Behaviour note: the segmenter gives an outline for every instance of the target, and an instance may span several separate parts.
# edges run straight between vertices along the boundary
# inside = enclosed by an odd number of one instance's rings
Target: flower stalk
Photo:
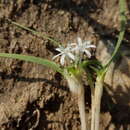
[[[65,76],[68,83],[69,88],[72,93],[73,94],[78,97],[78,104],[80,117],[81,123],[81,130],[87,130],[86,125],[87,127],[86,122],[85,105],[85,97],[84,99],[85,94],[84,96],[85,93],[83,84],[81,80],[81,75],[74,75],[73,73],[69,72],[68,71],[65,75],[67,76]]]
[[[94,119],[93,120],[94,125],[93,123],[92,125],[92,129],[90,130],[99,130],[100,118],[100,109],[101,105],[100,107],[101,103],[101,100],[103,92],[103,87],[104,75],[103,77],[101,76],[97,76],[96,82],[95,85],[95,90],[93,102],[92,106],[93,104],[92,115]]]

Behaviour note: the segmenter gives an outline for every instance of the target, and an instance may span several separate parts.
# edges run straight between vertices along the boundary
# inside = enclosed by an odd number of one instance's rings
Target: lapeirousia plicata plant
[[[27,56],[19,54],[12,54],[4,53],[0,53],[0,56],[3,57],[12,58],[22,60],[39,64],[44,65],[62,74],[67,81],[71,92],[78,97],[78,103],[80,115],[81,123],[81,128],[82,130],[86,130],[86,122],[85,111],[84,88],[82,78],[83,72],[85,72],[84,68],[92,64],[92,60],[90,63],[88,58],[91,58],[91,54],[89,50],[87,49],[96,48],[96,46],[91,44],[90,41],[82,41],[80,37],[78,37],[76,43],[68,43],[66,47],[59,45],[59,47],[55,49],[60,53],[58,54],[52,58],[53,60],[56,58],[60,57],[60,62],[61,66],[52,61],[50,61],[46,59],[41,58],[32,56]]]
[[[85,111],[85,104],[84,93],[85,95],[84,87],[82,79],[83,77],[83,73],[86,74],[86,78],[89,85],[91,89],[92,108],[91,125],[91,130],[99,130],[100,112],[100,107],[103,90],[104,77],[111,63],[115,58],[120,46],[124,36],[125,31],[126,19],[125,13],[126,11],[126,5],[125,0],[119,0],[120,14],[120,31],[118,40],[114,51],[110,59],[106,65],[102,65],[99,61],[91,59],[91,49],[96,49],[95,45],[91,44],[91,41],[84,41],[79,37],[77,37],[77,42],[73,43],[68,43],[65,47],[53,39],[49,37],[30,29],[10,20],[9,21],[13,24],[21,28],[31,32],[36,35],[38,36],[42,36],[44,38],[49,40],[59,47],[56,48],[57,53],[58,51],[59,53],[51,59],[54,60],[59,57],[60,59],[60,64],[56,64],[54,61],[50,61],[39,57],[29,56],[18,54],[0,53],[0,57],[11,58],[15,59],[22,60],[39,64],[46,66],[60,73],[67,80],[69,88],[72,93],[78,97],[78,103],[81,122],[81,130],[87,130],[86,120]],[[96,81],[92,78],[96,75]]]

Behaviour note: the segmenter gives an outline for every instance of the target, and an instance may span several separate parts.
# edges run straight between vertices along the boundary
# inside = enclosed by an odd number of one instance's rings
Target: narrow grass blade
[[[120,15],[120,31],[118,40],[114,51],[112,54],[112,57],[111,58],[105,66],[107,68],[115,58],[117,53],[119,49],[121,44],[124,37],[125,31],[127,20],[125,13],[126,13],[126,1],[124,0],[119,0]]]
[[[38,64],[45,65],[45,66],[50,68],[62,74],[63,74],[63,70],[61,69],[59,65],[54,62],[50,61],[46,59],[41,58],[33,56],[29,56],[18,54],[14,54],[4,53],[0,53],[0,57],[9,58],[10,58],[26,61],[36,63]]]
[[[52,38],[51,38],[48,36],[42,33],[41,33],[29,28],[22,25],[9,19],[7,19],[9,22],[18,27],[30,32],[35,35],[39,37],[41,37],[50,41],[55,45],[57,46],[61,44],[61,43],[57,41]]]

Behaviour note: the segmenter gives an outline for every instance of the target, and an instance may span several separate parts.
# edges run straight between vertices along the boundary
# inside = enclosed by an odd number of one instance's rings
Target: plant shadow
[[[56,73],[54,79],[56,80],[49,80],[45,78],[33,78],[21,76],[18,75],[13,73],[9,74],[7,74],[4,72],[0,72],[0,76],[3,80],[6,79],[6,80],[13,79],[16,81],[29,82],[27,83],[40,82],[46,83],[50,85],[52,86],[50,87],[53,87],[64,90],[65,91],[69,91],[68,87],[64,86],[61,86],[60,81],[63,80],[59,77],[61,77],[59,73]],[[61,87],[58,87],[59,86]]]
[[[130,105],[129,107],[130,98],[129,94],[130,92],[130,88],[127,87],[127,91],[125,93],[122,89],[122,86],[118,86],[116,90],[113,93],[113,91],[109,85],[105,84],[105,87],[107,87],[107,91],[104,87],[104,90],[102,100],[101,111],[102,113],[109,112],[111,116],[111,120],[110,120],[108,125],[105,129],[105,130],[109,130],[112,123],[116,127],[112,130],[118,130],[122,128],[124,130],[128,130],[130,126]],[[110,95],[108,92],[109,89],[109,92],[113,94],[114,95]]]
[[[61,121],[57,120],[48,120],[45,111],[49,112],[47,113],[52,113],[59,112],[61,108],[60,108],[62,104],[64,101],[64,97],[62,96],[58,97],[60,96],[56,93],[55,92],[54,97],[53,97],[46,101],[45,105],[44,103],[44,108],[39,108],[39,106],[37,104],[37,100],[31,103],[31,105],[29,102],[26,111],[22,115],[22,116],[18,122],[14,119],[10,119],[10,122],[6,124],[4,124],[4,127],[9,127],[14,129],[17,128],[19,130],[25,130],[29,129],[37,122],[37,118],[36,115],[34,115],[35,110],[37,109],[39,111],[40,115],[40,116],[39,120],[38,125],[35,129],[36,130],[42,129],[44,130],[48,129],[48,125],[53,123],[56,124],[60,125],[64,130],[67,128],[63,125],[65,125],[61,119]],[[49,80],[45,78],[32,78],[16,75],[18,74],[7,74],[3,72],[0,72],[0,77],[4,80],[8,80],[13,79],[17,81],[28,82],[28,83],[41,82],[48,84],[52,87],[60,89],[64,91],[65,91],[69,92],[69,88],[66,86],[61,86],[60,82],[62,79],[61,80],[61,75],[58,73],[55,74],[54,79],[55,80]],[[0,93],[2,93],[1,91]]]

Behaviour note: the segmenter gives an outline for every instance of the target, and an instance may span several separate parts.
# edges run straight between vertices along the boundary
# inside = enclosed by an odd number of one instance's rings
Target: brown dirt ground
[[[37,37],[28,32],[21,29],[7,22],[6,18],[9,18],[27,27],[31,28],[48,35],[66,44],[69,41],[75,41],[77,36],[79,36],[85,40],[92,40],[97,45],[98,41],[105,38],[109,39],[116,40],[119,30],[119,23],[118,16],[119,12],[118,7],[118,0],[52,0],[9,0],[11,1],[5,0],[0,2],[0,52],[5,52],[23,54],[37,56],[44,58],[50,59],[56,54],[54,47],[50,41]],[[80,122],[78,108],[76,100],[70,93],[65,80],[60,75],[45,67],[38,65],[16,60],[0,58],[0,130],[80,130]],[[116,92],[118,91],[113,91],[113,99],[111,96],[108,89],[104,89],[104,93],[102,103],[100,130],[130,130],[130,108],[128,104],[130,105],[130,97],[128,93],[123,95],[127,104],[122,104],[123,100]],[[90,97],[90,91],[89,86],[86,86],[86,113],[88,128],[90,130],[91,112],[90,106],[91,102]],[[130,42],[129,33],[130,35],[130,23],[128,19],[128,25],[125,40],[126,44]],[[127,15],[130,19],[129,11],[130,7],[130,2],[127,1],[128,9]],[[110,88],[107,83],[107,88]]]

